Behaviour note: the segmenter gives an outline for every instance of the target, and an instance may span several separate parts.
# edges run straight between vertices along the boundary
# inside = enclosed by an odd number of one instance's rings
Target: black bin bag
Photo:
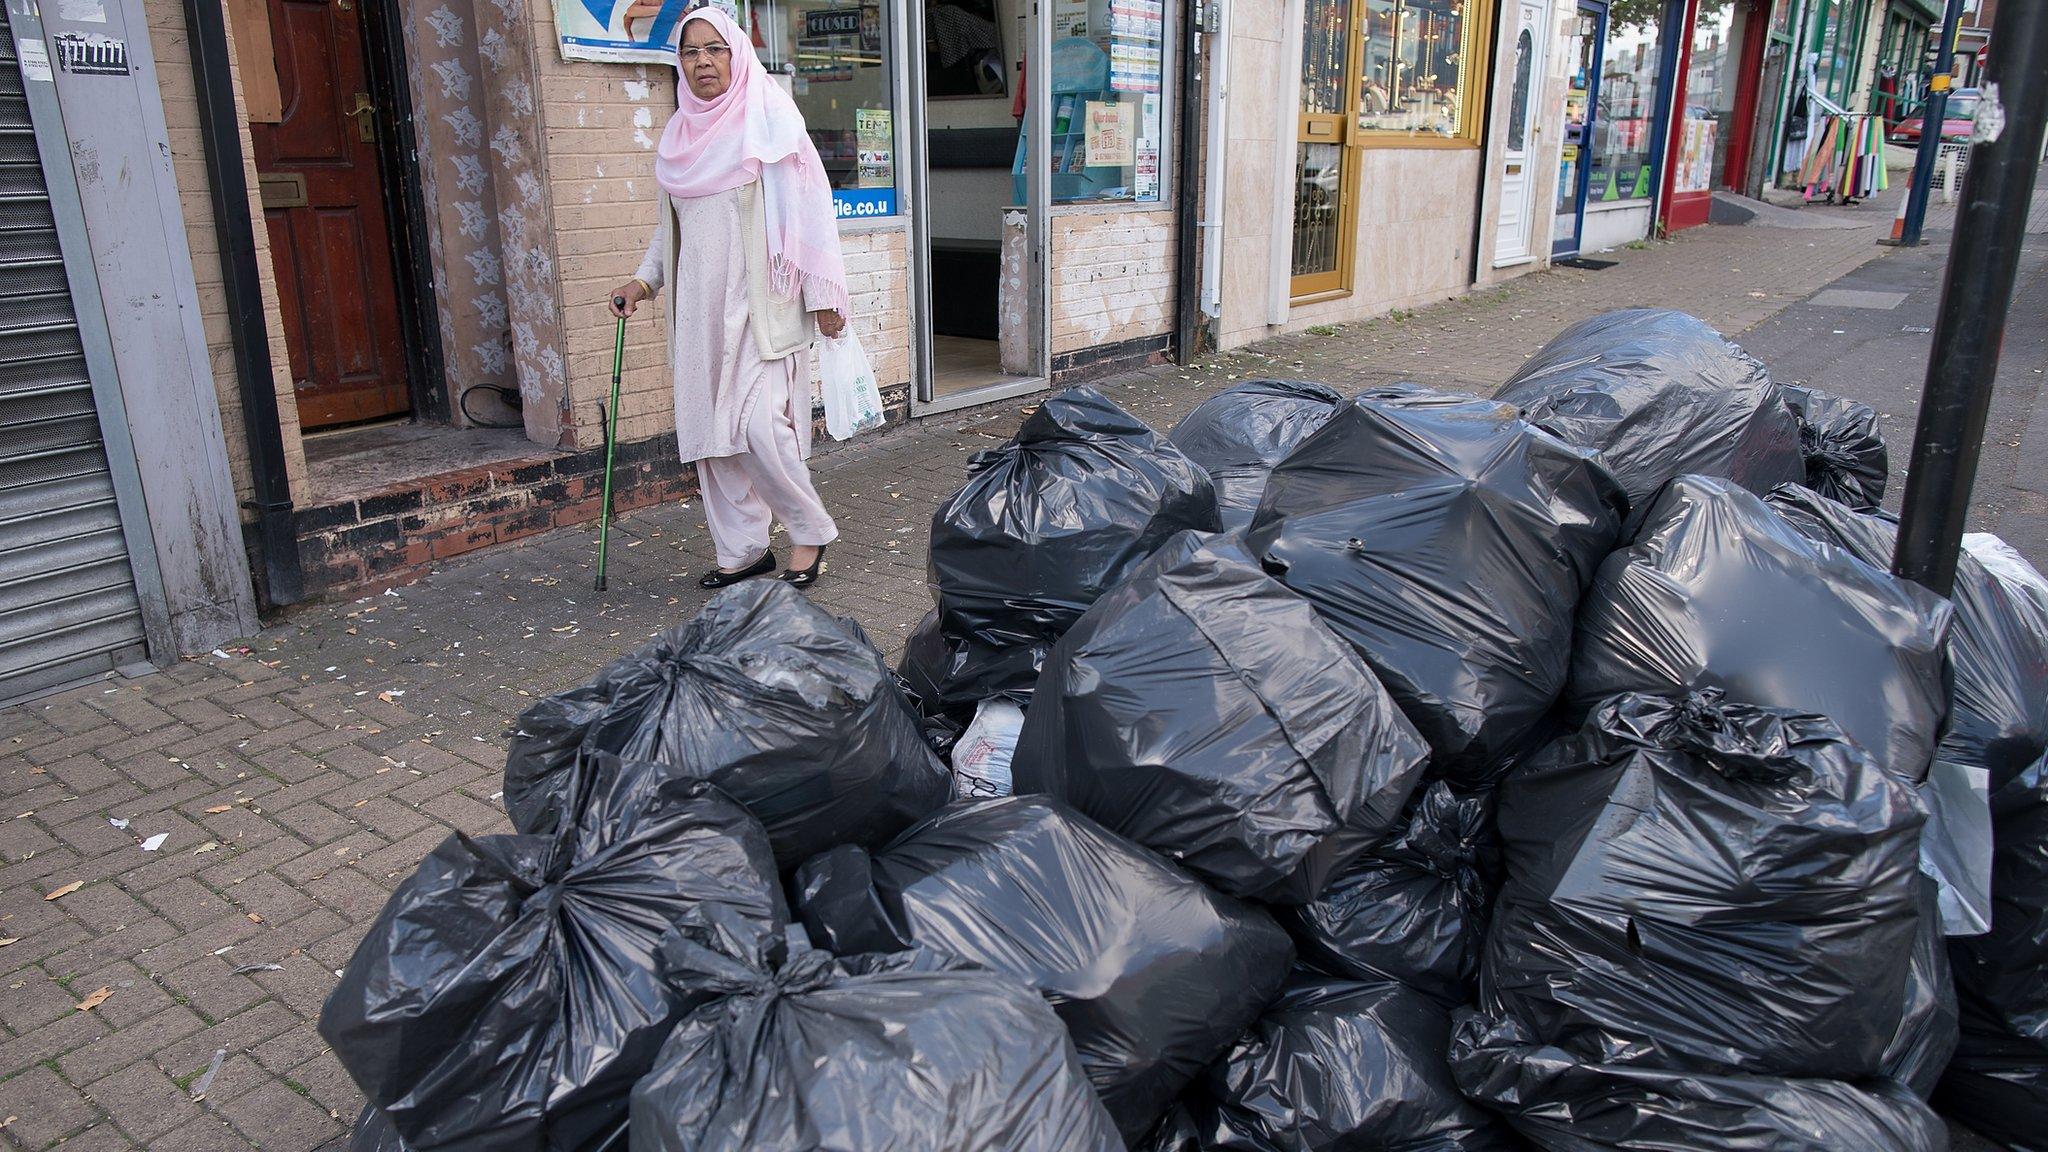
[[[968,707],[992,695],[1029,693],[1051,644],[1098,598],[1170,537],[1183,529],[1219,530],[1215,491],[1207,474],[1169,441],[1095,390],[1081,386],[1055,394],[1025,419],[1012,441],[974,456],[965,485],[934,511],[927,570],[948,651],[941,690],[945,707]]]
[[[2048,758],[2007,780],[1991,797],[1995,846],[1993,861],[1993,917],[1989,933],[1948,941],[1961,1016],[1961,1039],[1935,1097],[1942,1110],[1976,1131],[2025,1152],[2048,1151],[2048,977],[2048,820]]]
[[[1095,605],[1055,644],[1035,690],[1011,766],[1017,792],[1053,794],[1113,831],[1165,855],[1224,893],[1278,903],[1302,903],[1320,894],[1333,872],[1385,837],[1400,816],[1427,758],[1427,747],[1354,651],[1329,631],[1306,601],[1266,575],[1233,537],[1188,532],[1176,537]]]
[[[880,854],[844,846],[807,863],[797,874],[794,900],[813,941],[843,955],[929,946],[1023,981],[1047,997],[1068,1027],[1085,1069],[1128,1143],[1138,1143],[1191,1079],[1253,1022],[1285,981],[1294,953],[1287,936],[1261,907],[1211,891],[1174,866],[1045,796],[1014,796],[989,802],[955,804],[906,833]]]
[[[1451,1023],[1446,1008],[1396,982],[1361,983],[1298,974],[1258,1022],[1198,1082],[1189,1099],[1201,1148],[1218,1152],[1313,1152],[1334,1148],[1352,1152],[1514,1152],[1522,1145],[1499,1119],[1465,1099],[1446,1062]]]
[[[950,775],[929,747],[898,683],[874,646],[784,582],[755,580],[716,593],[694,618],[607,667],[588,684],[532,705],[514,723],[504,782],[505,804],[516,829],[542,833],[551,830],[593,773],[588,750],[656,764],[670,776],[710,780],[760,818],[785,869],[840,842],[879,845],[950,798]]]
[[[406,1146],[388,1116],[373,1105],[365,1105],[352,1131],[347,1152],[406,1152]]]
[[[1320,898],[1305,905],[1275,909],[1275,915],[1294,938],[1302,964],[1319,972],[1355,981],[1398,981],[1450,1008],[1469,1003],[1475,991],[1490,898],[1486,877],[1497,856],[1490,793],[1460,793],[1438,780],[1421,793],[1401,834],[1341,872]]]
[[[1482,786],[1519,735],[1542,717],[1564,684],[1576,605],[1594,570],[1614,545],[1625,505],[1620,489],[1592,456],[1522,421],[1510,405],[1471,398],[1427,395],[1360,399],[1345,407],[1274,470],[1247,542],[1269,573],[1310,601],[1336,633],[1354,645],[1432,749],[1431,774],[1465,785]]]
[[[1952,612],[1948,602],[1834,547],[1813,542],[1756,496],[1727,480],[1687,475],[1665,488],[1632,544],[1608,557],[1580,609],[1568,702],[1580,716],[1604,699],[1626,691],[1678,696],[1706,688],[1722,688],[1731,701],[1826,715],[1898,777],[1916,785],[1925,779],[1948,702],[1944,654]]]
[[[631,1099],[631,1148],[640,1152],[1121,1152],[1125,1145],[1085,1076],[1063,1025],[1045,1001],[1022,983],[925,950],[837,959],[826,951],[803,949],[763,962],[742,962],[679,934],[663,945],[663,966],[682,988],[715,996],[681,1020]]]
[[[1889,452],[1882,435],[1879,414],[1868,405],[1817,389],[1783,385],[1781,390],[1798,423],[1805,470],[1804,486],[1857,511],[1875,511],[1881,506],[1888,481]]]
[[[1920,915],[1913,950],[1908,962],[1904,1005],[1899,1026],[1886,1048],[1881,1064],[1882,1075],[1905,1085],[1922,1100],[1931,1097],[1959,1042],[1959,1007],[1940,912],[1936,880],[1923,874],[1919,879]]]
[[[586,791],[561,836],[450,836],[396,891],[363,940],[321,1012],[319,1030],[371,1103],[385,1112],[410,1152],[623,1149],[626,1099],[691,1000],[658,973],[655,954],[665,933],[683,926],[728,922],[727,938],[781,933],[788,919],[766,834],[743,808],[703,781],[662,780],[641,765],[608,765],[603,787]]]
[[[1601,314],[1565,329],[1529,359],[1494,396],[1519,407],[1529,420],[1573,444],[1597,451],[1627,492],[1632,510],[1631,532],[1662,485],[1680,475],[1697,474],[1728,478],[1760,494],[1779,483],[1802,481],[1806,475],[1797,420],[1763,365],[1701,320],[1681,312],[1661,309],[1630,309]]]
[[[1554,1044],[1593,1062],[1687,1071],[1854,1080],[1879,1075],[1907,1005],[1907,965],[1922,923],[1917,841],[1926,815],[1915,793],[1822,717],[1727,702],[1709,690],[1682,700],[1625,693],[1598,706],[1583,728],[1523,762],[1499,789],[1499,822],[1507,880],[1496,899],[1482,971],[1480,1003],[1494,1016],[1519,1020],[1539,1043]]]
[[[1175,426],[1170,435],[1173,443],[1206,470],[1215,485],[1223,531],[1237,531],[1249,525],[1274,466],[1323,425],[1346,400],[1327,385],[1297,380],[1253,379],[1233,386],[1201,403]]]
[[[1469,1098],[1501,1114],[1542,1152],[1865,1152],[1949,1152],[1948,1130],[1941,1118],[1903,1084],[1885,1079],[1859,1081],[1680,1071],[1589,1059],[1563,1047],[1538,1043],[1520,1023],[1466,1012],[1457,1017],[1449,1050],[1452,1073]]]
[[[1965,538],[1952,589],[1953,618],[1948,651],[1952,672],[1951,704],[1935,758],[1986,770],[1993,790],[2015,777],[2048,751],[2048,582],[2011,548],[1993,536],[1972,533]],[[1799,486],[1782,486],[1766,498],[1772,509],[1809,537],[1844,550],[1873,567],[1888,569],[1896,546],[1897,525],[1889,516],[1861,514]]]

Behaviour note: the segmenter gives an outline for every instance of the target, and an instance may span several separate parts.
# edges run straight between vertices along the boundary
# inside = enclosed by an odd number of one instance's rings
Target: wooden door
[[[410,410],[392,254],[375,138],[374,108],[367,79],[359,0],[268,0],[281,106],[280,122],[251,124],[301,424],[307,430],[404,414]]]

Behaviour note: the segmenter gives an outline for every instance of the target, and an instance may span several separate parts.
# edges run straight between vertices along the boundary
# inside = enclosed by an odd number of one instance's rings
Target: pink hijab
[[[773,292],[782,299],[796,299],[803,291],[845,316],[850,306],[830,183],[793,99],[767,74],[749,38],[732,18],[714,7],[690,11],[678,29],[678,41],[691,20],[711,23],[732,51],[730,86],[709,102],[694,95],[679,65],[678,107],[659,140],[655,170],[657,183],[673,197],[686,198],[708,196],[761,180]]]

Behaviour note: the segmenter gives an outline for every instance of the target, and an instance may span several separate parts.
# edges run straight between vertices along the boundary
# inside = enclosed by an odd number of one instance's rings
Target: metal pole
[[[2007,2],[1996,13],[1980,107],[1949,256],[1903,501],[1894,572],[1944,595],[1950,594],[1986,422],[2048,117],[2048,4]]]
[[[618,412],[620,400],[626,318],[622,313],[616,320],[609,408],[599,408],[604,423],[605,457],[600,513],[600,534],[595,586],[596,592],[605,592],[607,588],[608,534],[612,517],[614,465],[618,431]],[[613,297],[613,304],[622,311],[626,305],[625,297]]]
[[[1953,63],[1953,49],[1964,4],[1962,0],[1947,0],[1940,39],[1937,45],[1933,71],[1929,79],[1929,91],[1923,104],[1921,136],[1907,198],[1906,216],[1897,246],[1910,247],[1922,244],[1922,229],[1936,163],[1940,149]]]

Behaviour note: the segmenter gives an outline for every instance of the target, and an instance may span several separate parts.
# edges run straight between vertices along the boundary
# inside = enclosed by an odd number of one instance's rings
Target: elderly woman
[[[803,588],[817,581],[825,546],[838,536],[807,471],[811,425],[809,350],[814,328],[829,338],[842,332],[849,302],[829,181],[795,104],[765,71],[749,39],[728,15],[712,7],[690,11],[681,26],[679,107],[660,138],[654,173],[660,188],[660,222],[635,278],[613,291],[612,311],[626,317],[668,283],[674,287],[668,326],[680,459],[695,463],[719,567],[699,581],[710,589],[775,571],[769,533],[779,518],[794,545],[783,579]]]

